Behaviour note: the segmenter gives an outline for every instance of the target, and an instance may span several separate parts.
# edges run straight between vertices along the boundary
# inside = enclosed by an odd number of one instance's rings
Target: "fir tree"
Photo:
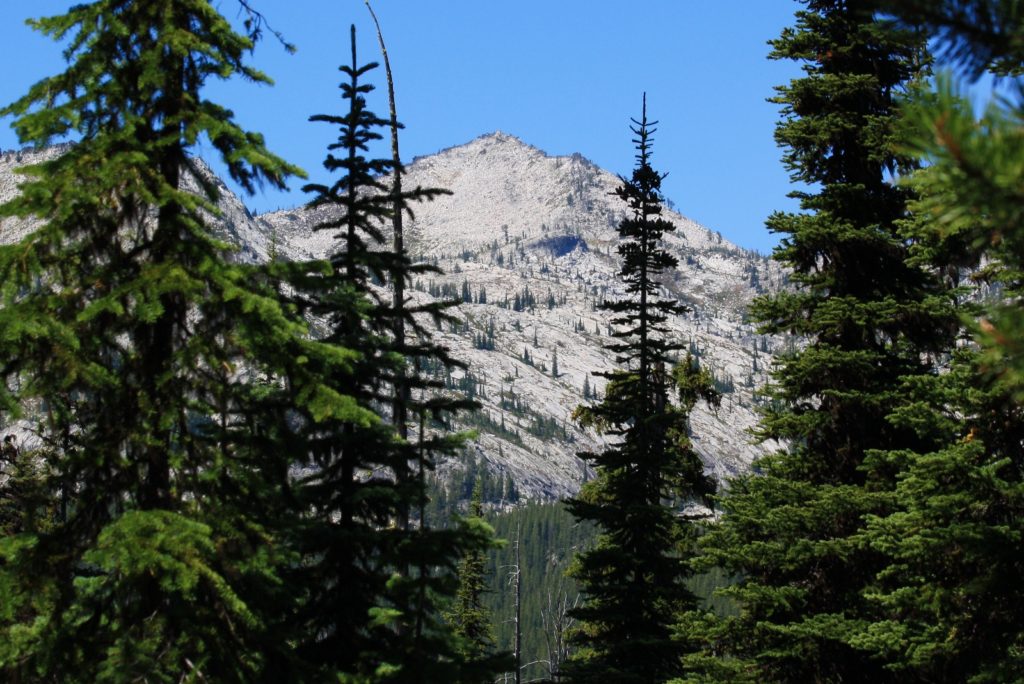
[[[882,5],[883,11],[900,18],[907,27],[924,28],[935,37],[941,50],[939,54],[953,64],[964,69],[970,77],[977,78],[987,71],[1002,77],[1019,77],[1024,59],[1024,25],[1019,4],[1013,0],[886,0]]]
[[[494,650],[494,634],[489,611],[484,607],[483,600],[487,587],[487,579],[485,575],[486,557],[482,549],[472,549],[463,557],[458,570],[459,586],[454,602],[445,617],[453,629],[454,634],[461,639],[460,649],[464,657],[470,660],[483,658]],[[483,518],[483,477],[478,477],[475,481],[470,502],[470,516],[464,520],[464,524],[486,525]],[[489,535],[494,533],[488,530]]]
[[[595,522],[601,532],[594,548],[578,555],[569,574],[579,581],[585,600],[572,614],[579,622],[571,640],[577,649],[563,673],[573,682],[662,682],[678,671],[680,647],[670,639],[670,626],[679,611],[695,606],[695,598],[683,583],[690,573],[687,563],[694,537],[692,528],[668,502],[688,501],[708,495],[713,487],[688,439],[688,412],[699,398],[714,400],[709,378],[688,360],[668,373],[669,356],[680,347],[666,338],[666,319],[683,311],[678,303],[659,297],[658,275],[676,266],[676,261],[660,244],[663,234],[676,228],[661,217],[661,175],[650,166],[652,123],[646,120],[646,97],[641,118],[632,128],[638,159],[631,178],[623,180],[615,194],[628,205],[631,214],[619,224],[621,271],[628,298],[604,303],[618,327],[606,348],[614,352],[622,369],[599,374],[608,380],[605,398],[599,405],[578,407],[575,416],[584,426],[592,426],[617,439],[601,453],[580,454],[595,465],[597,474],[567,506],[578,520]],[[674,383],[681,392],[677,406],[668,399]]]
[[[891,681],[897,678],[860,645],[860,629],[879,612],[868,597],[886,560],[861,540],[866,516],[891,511],[900,505],[893,493],[903,451],[933,446],[936,438],[887,419],[908,400],[904,383],[933,374],[932,360],[948,346],[955,322],[949,299],[934,273],[907,261],[907,242],[900,232],[909,192],[891,182],[887,174],[910,171],[914,161],[897,153],[897,96],[920,78],[927,62],[920,34],[877,19],[873,2],[809,0],[797,16],[797,24],[773,42],[772,58],[802,60],[805,75],[778,89],[785,118],[775,132],[794,180],[818,189],[793,192],[805,213],[775,213],[767,225],[784,236],[773,258],[790,268],[795,290],[759,298],[751,310],[763,334],[793,334],[807,339],[807,346],[784,358],[773,375],[772,402],[762,415],[759,436],[781,440],[786,448],[755,463],[755,473],[735,480],[722,502],[724,517],[703,539],[704,562],[743,578],[729,593],[740,605],[740,616],[719,621],[707,615],[690,615],[680,630],[682,637],[704,640],[705,652],[688,660],[701,675],[736,681],[781,682]]]
[[[310,445],[310,473],[300,484],[300,498],[306,518],[300,548],[307,561],[298,571],[299,583],[309,595],[300,619],[304,639],[299,652],[325,677],[343,676],[356,681],[420,682],[477,680],[494,668],[490,660],[466,661],[437,607],[456,590],[455,563],[467,550],[489,545],[485,530],[473,526],[433,530],[426,525],[426,475],[440,454],[455,453],[465,441],[461,435],[426,433],[427,420],[447,421],[456,410],[475,406],[471,401],[440,396],[444,383],[418,370],[425,364],[450,370],[459,366],[442,347],[433,342],[420,321],[425,316],[456,322],[447,312],[451,301],[413,307],[402,301],[400,306],[371,285],[388,277],[406,286],[411,276],[438,270],[411,263],[407,254],[388,249],[382,227],[411,202],[432,198],[443,191],[418,188],[397,193],[385,177],[401,170],[398,160],[366,158],[368,147],[390,123],[368,111],[364,95],[374,88],[363,79],[377,64],[358,64],[354,26],[351,32],[351,63],[339,68],[345,77],[340,89],[349,109],[340,115],[315,115],[311,120],[338,126],[339,134],[323,164],[339,176],[331,185],[311,184],[304,188],[315,195],[309,206],[327,210],[316,231],[331,231],[338,240],[326,263],[294,264],[287,276],[294,302],[304,312],[326,321],[325,342],[362,351],[349,372],[332,375],[333,390],[352,400],[351,413],[325,418],[309,411],[304,417],[300,443]],[[413,435],[403,439],[401,424],[390,424],[375,411],[386,401],[419,424]]]
[[[919,220],[913,225],[918,259],[944,275],[957,289],[967,323],[946,374],[917,380],[910,388],[912,400],[892,417],[904,426],[941,437],[941,449],[903,454],[907,463],[897,489],[901,510],[871,518],[863,539],[889,560],[873,597],[885,614],[864,628],[860,642],[906,681],[953,682],[996,682],[1017,680],[1024,665],[1024,634],[1019,617],[1024,608],[1024,594],[1014,577],[1023,562],[1020,533],[1024,525],[1024,468],[1020,446],[1024,437],[1021,348],[1024,331],[1019,302],[1022,291],[1022,228],[1024,135],[1021,91],[990,105],[978,122],[970,100],[955,92],[950,75],[937,78],[937,91],[917,98],[905,115],[911,148],[931,163],[908,181],[920,198],[912,207]],[[907,22],[930,24],[941,40],[942,52],[973,76],[984,70],[1019,76],[1023,71],[1019,38],[1024,32],[1024,23],[1007,2],[891,3]]]
[[[47,485],[49,479],[43,469],[46,460],[44,455],[32,451],[23,452],[13,434],[8,434],[0,447],[0,536],[12,536],[25,532],[36,532],[49,527],[55,522],[56,508],[56,498]]]
[[[236,182],[248,192],[263,181],[279,188],[297,170],[266,150],[261,136],[237,126],[230,111],[203,98],[208,79],[239,77],[258,82],[268,79],[243,62],[254,38],[238,35],[207,0],[103,0],[75,5],[65,14],[35,21],[35,28],[66,43],[67,70],[34,85],[26,96],[6,108],[22,141],[40,146],[72,133],[79,139],[61,154],[27,169],[21,195],[0,208],[0,216],[37,217],[39,226],[16,244],[0,247],[0,323],[4,363],[0,397],[6,416],[32,422],[42,446],[20,458],[35,458],[57,513],[51,526],[25,525],[0,540],[0,668],[9,679],[24,681],[249,681],[286,676],[290,654],[279,616],[288,612],[279,572],[293,561],[281,533],[288,516],[280,493],[286,488],[287,452],[276,439],[286,427],[284,412],[265,400],[277,379],[288,377],[303,408],[318,400],[320,412],[330,414],[338,407],[320,380],[303,371],[296,358],[339,366],[350,352],[305,339],[306,325],[281,306],[262,269],[238,263],[216,232],[218,190],[188,153],[203,136]],[[258,33],[261,18],[251,14],[248,26]]]

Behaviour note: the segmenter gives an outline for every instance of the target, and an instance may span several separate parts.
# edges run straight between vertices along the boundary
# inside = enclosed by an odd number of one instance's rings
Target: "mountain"
[[[414,257],[440,266],[446,275],[418,279],[409,295],[416,298],[462,298],[465,302],[456,312],[460,322],[436,333],[470,369],[446,379],[451,388],[471,394],[483,405],[479,413],[466,417],[462,426],[479,432],[470,449],[495,473],[508,475],[527,498],[551,498],[573,493],[588,473],[575,452],[597,449],[602,438],[573,424],[570,415],[587,388],[601,393],[604,381],[589,374],[614,368],[613,355],[601,348],[608,339],[608,313],[594,309],[598,301],[623,295],[617,278],[616,227],[627,209],[612,193],[620,181],[579,154],[552,157],[512,136],[498,132],[411,162],[404,185],[447,188],[452,194],[414,208],[415,218],[407,224],[407,244]],[[692,417],[694,442],[708,469],[720,478],[746,469],[754,458],[772,445],[754,445],[748,432],[756,423],[757,388],[763,387],[773,354],[790,342],[757,335],[745,317],[746,306],[759,291],[781,287],[786,277],[772,261],[736,246],[670,208],[664,214],[678,229],[665,240],[680,262],[679,270],[663,280],[664,293],[687,304],[691,311],[670,321],[671,333],[698,355],[702,364],[712,369],[725,396],[717,412],[699,405]],[[221,182],[220,231],[239,247],[239,259],[261,262],[274,253],[285,259],[326,255],[333,237],[311,228],[328,216],[302,207],[255,216]],[[0,201],[17,191],[12,168],[56,151],[0,154]],[[2,239],[14,239],[26,227],[3,224]],[[443,475],[463,466],[452,462],[440,468]],[[199,173],[211,173],[199,163]]]

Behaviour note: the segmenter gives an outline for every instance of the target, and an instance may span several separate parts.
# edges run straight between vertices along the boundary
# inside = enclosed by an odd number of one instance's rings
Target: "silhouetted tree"
[[[562,671],[570,682],[663,682],[679,671],[680,645],[671,639],[670,628],[679,612],[695,606],[695,598],[685,585],[695,531],[668,502],[699,500],[714,489],[688,438],[688,413],[698,399],[716,400],[709,377],[688,360],[669,373],[670,357],[680,346],[666,337],[666,319],[684,310],[677,302],[659,297],[658,276],[678,263],[661,245],[662,236],[676,227],[661,217],[661,175],[650,166],[652,123],[647,122],[645,97],[641,120],[632,122],[638,161],[630,179],[624,179],[615,194],[627,204],[631,214],[619,224],[621,271],[627,298],[602,304],[618,327],[606,348],[614,352],[622,369],[599,374],[609,381],[601,404],[580,406],[574,415],[583,425],[592,426],[613,437],[612,444],[602,452],[580,454],[594,465],[597,473],[567,505],[576,519],[595,522],[601,532],[594,547],[578,555],[569,573],[579,582],[585,601],[571,614],[579,622],[571,638],[576,650]],[[681,392],[677,405],[669,400],[675,385]]]

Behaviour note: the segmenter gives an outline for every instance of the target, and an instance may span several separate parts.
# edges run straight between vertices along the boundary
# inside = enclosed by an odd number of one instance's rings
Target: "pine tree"
[[[351,63],[339,68],[345,77],[340,89],[349,109],[338,115],[316,115],[310,120],[338,126],[339,136],[324,161],[326,169],[339,175],[331,185],[311,184],[304,188],[315,195],[309,207],[322,210],[325,218],[314,230],[332,232],[338,240],[325,263],[311,262],[291,265],[287,279],[294,303],[303,312],[325,321],[325,342],[362,351],[349,370],[332,375],[332,389],[351,400],[350,413],[326,417],[305,413],[299,442],[310,447],[309,473],[298,486],[305,520],[300,536],[305,563],[297,570],[298,583],[308,595],[299,620],[304,637],[298,651],[323,677],[392,682],[476,681],[495,668],[488,660],[467,661],[461,654],[437,607],[456,591],[455,564],[469,549],[485,548],[490,542],[482,528],[429,529],[426,519],[426,476],[439,455],[455,453],[464,443],[463,435],[426,432],[427,420],[447,421],[455,411],[473,406],[473,402],[440,395],[445,383],[419,371],[426,363],[449,371],[459,366],[422,326],[423,316],[453,322],[447,302],[413,307],[387,296],[372,284],[389,278],[406,286],[411,276],[438,269],[410,263],[408,255],[388,248],[382,227],[410,203],[434,197],[442,191],[418,188],[397,193],[386,177],[401,170],[398,160],[366,158],[369,144],[382,137],[378,130],[392,123],[368,111],[364,95],[374,88],[363,79],[377,64],[358,64],[354,26],[351,32]],[[400,414],[405,414],[419,427],[405,439]],[[390,423],[376,411],[385,403],[397,409]]]
[[[0,536],[11,536],[26,532],[34,532],[50,527],[55,521],[57,497],[47,487],[49,479],[43,469],[46,460],[43,455],[32,451],[25,452],[18,445],[15,435],[8,434],[0,447]]]
[[[704,563],[743,578],[729,593],[740,605],[740,616],[723,620],[691,613],[680,628],[682,637],[704,640],[704,652],[688,660],[698,675],[735,681],[784,682],[892,681],[897,678],[860,645],[860,629],[879,612],[868,597],[886,560],[861,539],[866,516],[892,511],[900,505],[893,492],[905,450],[930,447],[937,439],[888,418],[908,400],[905,384],[934,373],[933,359],[948,346],[956,323],[947,294],[935,274],[908,261],[907,242],[899,229],[907,214],[908,190],[893,184],[887,175],[911,170],[914,161],[896,152],[896,97],[921,77],[926,60],[921,35],[876,18],[876,3],[812,0],[797,15],[797,24],[773,42],[772,58],[802,60],[805,75],[778,89],[785,118],[775,132],[794,180],[812,188],[794,193],[804,213],[775,213],[767,225],[784,236],[773,257],[791,270],[795,290],[758,298],[751,310],[763,333],[803,336],[807,345],[783,359],[773,376],[772,401],[762,416],[759,434],[786,444],[780,452],[756,461],[753,474],[735,480],[722,501],[724,516],[702,540]]]
[[[494,650],[494,634],[489,611],[483,606],[483,597],[487,589],[487,579],[485,575],[486,558],[482,549],[472,549],[463,557],[458,570],[459,587],[453,604],[445,616],[455,635],[462,639],[460,649],[464,657],[470,660],[483,658]],[[462,523],[474,525],[486,525],[483,516],[483,478],[477,477],[474,485],[470,505],[470,515]],[[489,530],[485,534],[493,535],[493,531]]]
[[[1019,5],[1013,0],[886,0],[882,6],[883,11],[896,16],[908,27],[923,28],[932,34],[940,48],[940,55],[953,65],[965,69],[970,78],[978,78],[987,70],[997,76],[1015,78],[1021,76],[1021,66],[1024,62],[1024,26]]]
[[[622,369],[599,374],[608,380],[605,398],[599,405],[578,407],[575,416],[583,425],[592,426],[615,438],[612,446],[599,453],[580,454],[595,465],[597,474],[567,506],[578,520],[595,522],[601,532],[595,547],[578,555],[570,574],[579,581],[585,600],[572,615],[580,622],[572,638],[577,649],[563,671],[571,682],[663,682],[678,671],[680,647],[670,639],[670,626],[677,612],[694,606],[695,599],[683,582],[690,574],[687,562],[694,538],[693,528],[681,520],[675,507],[666,503],[693,500],[709,494],[713,487],[688,439],[688,412],[699,398],[715,399],[709,378],[688,360],[668,373],[669,357],[679,346],[666,338],[666,319],[683,311],[679,303],[659,297],[658,275],[676,266],[676,260],[660,246],[661,237],[676,227],[661,217],[661,175],[649,165],[654,122],[647,122],[645,97],[642,117],[632,128],[638,161],[630,179],[624,179],[616,192],[632,213],[619,224],[621,271],[628,298],[604,303],[618,328],[607,348],[615,353]],[[674,382],[680,390],[680,402],[674,406],[668,398]]]
[[[27,170],[21,195],[0,208],[0,216],[35,217],[39,225],[17,244],[0,247],[0,354],[5,360],[0,395],[5,417],[32,423],[42,446],[21,458],[36,457],[55,513],[51,526],[26,525],[0,540],[0,668],[8,679],[24,681],[249,681],[286,676],[290,655],[279,617],[288,610],[280,574],[293,561],[281,532],[288,517],[281,494],[287,487],[287,453],[277,438],[286,428],[285,413],[266,399],[286,376],[304,407],[319,401],[323,414],[337,410],[320,379],[305,372],[296,358],[339,367],[350,352],[306,339],[306,325],[281,305],[263,269],[240,263],[217,234],[217,189],[189,153],[203,136],[237,183],[250,193],[259,182],[281,187],[297,170],[266,150],[261,136],[237,126],[230,111],[203,98],[209,78],[268,79],[243,62],[255,36],[239,36],[207,0],[100,0],[76,5],[65,14],[33,22],[37,30],[67,42],[65,72],[36,83],[24,97],[6,108],[23,142],[41,146],[71,134],[79,141]],[[262,18],[251,14],[247,25],[257,34]]]
[[[937,91],[918,97],[905,114],[910,148],[932,163],[909,179],[920,199],[913,204],[918,257],[955,284],[967,324],[946,373],[914,383],[910,401],[893,418],[908,427],[942,437],[940,449],[903,455],[907,463],[897,489],[901,510],[870,519],[864,541],[886,556],[889,563],[873,596],[885,614],[863,629],[862,642],[905,681],[954,682],[997,682],[1017,680],[1024,666],[1024,634],[1019,617],[1024,609],[1024,593],[1014,578],[1023,562],[1020,530],[1024,529],[1024,482],[1021,341],[1024,337],[1019,301],[1022,291],[1022,228],[1024,136],[1022,94],[991,104],[978,123],[970,100],[957,93],[948,74],[937,79]],[[1021,48],[1008,37],[1024,35],[1024,23],[1009,3],[974,0],[969,2],[891,3],[908,23],[930,25],[941,39],[942,52],[973,76],[987,68],[997,73],[1022,75]]]

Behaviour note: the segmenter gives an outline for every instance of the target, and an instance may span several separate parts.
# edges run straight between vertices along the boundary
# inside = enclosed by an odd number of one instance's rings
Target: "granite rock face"
[[[612,193],[620,180],[579,155],[553,157],[509,135],[494,133],[409,163],[404,186],[441,187],[453,193],[415,207],[413,220],[406,222],[406,243],[413,257],[439,265],[446,274],[419,279],[409,293],[415,299],[438,297],[468,300],[456,311],[461,323],[436,333],[470,369],[448,379],[453,388],[472,393],[483,409],[463,423],[480,434],[470,447],[495,471],[510,475],[526,498],[554,498],[575,492],[587,471],[575,453],[599,448],[602,438],[573,424],[570,417],[585,392],[601,393],[604,382],[590,373],[614,368],[613,355],[601,347],[608,339],[608,313],[594,309],[599,301],[620,297],[616,227],[627,209]],[[757,390],[763,386],[774,354],[790,343],[784,339],[759,336],[746,320],[746,306],[758,292],[784,287],[785,274],[765,257],[740,248],[669,208],[664,215],[678,227],[665,241],[679,260],[679,270],[663,278],[663,294],[680,300],[690,311],[669,322],[672,334],[711,368],[725,394],[717,412],[699,405],[692,418],[694,442],[709,471],[721,478],[746,470],[752,460],[773,445],[755,445],[749,432],[756,422]],[[334,240],[328,232],[311,229],[327,215],[301,207],[255,216],[216,178],[221,191],[220,216],[215,220],[222,237],[238,246],[238,258],[257,263],[276,253],[281,258],[321,257],[328,253]],[[60,150],[0,154],[0,201],[18,190],[13,168]],[[8,219],[0,227],[0,240],[16,240],[31,227]],[[200,163],[200,173],[213,175]]]

